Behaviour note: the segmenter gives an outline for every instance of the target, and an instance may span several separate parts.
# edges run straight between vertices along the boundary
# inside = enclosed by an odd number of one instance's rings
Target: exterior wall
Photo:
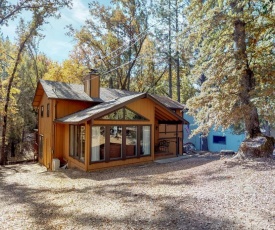
[[[63,139],[62,143],[60,143],[63,147],[63,152],[62,150],[63,157],[68,163],[69,168],[77,168],[86,171],[86,168],[85,163],[79,161],[79,160],[72,158],[74,157],[69,156],[69,125],[65,124],[67,125],[64,125],[64,129]],[[87,152],[87,147],[86,150]],[[86,160],[86,155],[85,158]]]
[[[244,134],[240,135],[237,135],[233,133],[231,129],[228,129],[223,132],[220,130],[221,131],[217,131],[211,130],[211,131],[208,136],[208,146],[210,151],[215,152],[219,152],[222,150],[232,150],[236,152],[237,152],[241,143],[245,138],[245,136]],[[213,143],[213,136],[222,136],[226,137],[226,144],[221,144]]]
[[[87,102],[78,101],[64,100],[55,100],[55,108],[56,112],[55,117],[57,119],[73,113],[87,108],[91,106],[91,103]]]
[[[60,100],[48,100],[44,94],[40,105],[44,105],[44,117],[39,119],[39,131],[44,137],[44,158],[39,161],[52,170],[52,159],[57,158],[62,161],[64,160],[68,162],[69,167],[73,168],[77,168],[85,171],[89,171],[103,168],[117,166],[140,163],[149,162],[154,160],[154,144],[160,138],[170,138],[175,139],[176,125],[168,125],[169,134],[159,134],[159,130],[155,128],[158,127],[157,120],[155,120],[155,103],[149,99],[146,98],[135,101],[127,105],[126,107],[149,120],[126,121],[114,120],[116,121],[102,120],[93,120],[85,123],[86,130],[85,137],[85,162],[82,162],[70,156],[69,155],[69,125],[65,124],[53,123],[53,120],[84,109],[91,106],[91,103],[87,103],[78,101]],[[138,125],[147,125],[151,127],[151,155],[115,160],[108,162],[100,162],[90,163],[91,135],[91,125]],[[176,143],[171,142],[169,151],[176,154]],[[47,117],[47,103],[50,103],[50,117]],[[182,131],[182,125],[178,125],[178,129],[179,133]],[[180,141],[180,154],[182,149],[182,144]],[[179,134],[179,139],[182,140],[182,135]]]
[[[49,169],[52,169],[52,159],[57,158],[63,161],[64,151],[64,147],[69,143],[63,141],[63,135],[65,132],[64,127],[66,126],[58,124],[54,124],[53,121],[57,118],[62,117],[75,112],[82,110],[91,106],[91,103],[83,102],[79,101],[61,100],[55,100],[47,98],[46,94],[44,94],[41,100],[39,107],[39,135],[43,135],[43,158],[38,161]],[[47,115],[47,104],[51,105],[50,106],[50,110],[49,117]],[[41,117],[41,106],[44,106],[44,113],[43,117]]]
[[[89,171],[104,168],[125,165],[145,162],[149,162],[154,160],[154,146],[155,145],[151,144],[151,156],[143,156],[125,159],[118,160],[114,160],[109,162],[100,162],[90,163],[90,154],[91,126],[94,125],[147,125],[151,126],[151,143],[154,143],[154,125],[155,117],[153,108],[154,104],[151,100],[147,99],[142,99],[129,104],[126,107],[132,110],[148,119],[148,121],[121,121],[95,120],[86,122],[85,162],[83,163],[73,157],[69,156],[69,125],[56,124],[56,143],[57,141],[56,150],[56,157],[60,158],[61,157],[65,159],[68,163],[69,167],[75,167],[85,171]],[[58,109],[62,108],[60,101]]]
[[[99,169],[107,168],[111,167],[127,165],[132,164],[144,163],[153,161],[154,159],[154,157],[152,153],[151,156],[146,157],[134,158],[123,160],[116,160],[108,162],[96,163],[94,163],[90,165],[89,164],[88,171],[91,171]]]
[[[155,125],[154,124],[155,120],[154,107],[154,103],[150,100],[146,98],[147,99],[142,99],[129,104],[126,107],[148,119],[148,121],[122,121],[116,120],[118,121],[98,120],[94,120],[92,125],[130,125],[128,126],[135,125],[147,125],[151,126],[151,154],[150,156],[146,156],[136,157],[128,159],[115,160],[108,162],[98,162],[89,164],[88,169],[88,171],[104,168],[132,164],[140,163],[145,162],[149,162],[154,160],[154,144],[155,128],[154,130]],[[87,128],[90,130],[91,128],[92,127]]]
[[[55,124],[55,147],[54,156],[52,157],[60,159],[62,162],[63,160],[65,145],[68,145],[68,143],[64,141],[65,125],[61,124]]]
[[[52,137],[53,129],[53,121],[52,123],[53,118],[52,114],[53,108],[52,100],[48,99],[44,93],[39,106],[39,130],[39,135],[43,135],[43,158],[39,158],[39,162],[44,165],[49,169],[51,169],[52,156],[53,144],[53,135]],[[45,107],[44,108],[43,117],[41,117],[41,106]],[[50,111],[49,112],[49,116],[47,116],[47,105],[49,104]]]
[[[211,129],[208,136],[208,147],[209,151],[214,152],[218,152],[222,150],[229,150],[238,151],[240,144],[245,138],[245,134],[238,135],[234,134],[232,130],[228,129],[222,132],[221,129],[216,131],[212,129]],[[194,118],[189,115],[185,114],[184,113],[184,118],[188,121],[190,122],[189,129],[187,125],[184,126],[184,136],[183,143],[185,143],[190,142],[194,144],[197,150],[201,150],[202,143],[201,140],[200,135],[196,135],[191,138],[189,138],[191,131],[198,127],[195,125]],[[222,136],[226,137],[226,144],[223,144],[213,143],[213,136]]]

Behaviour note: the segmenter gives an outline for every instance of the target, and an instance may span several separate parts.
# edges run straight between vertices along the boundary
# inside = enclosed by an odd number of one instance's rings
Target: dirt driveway
[[[155,163],[116,168],[107,170],[87,173],[71,169],[54,172],[47,172],[44,167],[37,164],[28,164],[0,167],[0,229],[275,229],[275,160],[246,161],[241,164],[222,159],[218,155],[208,154],[165,164]]]

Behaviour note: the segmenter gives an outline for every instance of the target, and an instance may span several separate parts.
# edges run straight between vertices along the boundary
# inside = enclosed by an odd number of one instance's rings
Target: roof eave
[[[168,107],[164,105],[164,104],[160,102],[152,96],[149,94],[145,94],[147,95],[146,97],[151,99],[152,100],[160,106],[164,108],[167,108],[167,111],[174,116],[175,116],[179,119],[178,120],[182,121],[182,124],[188,124],[190,123],[183,118],[178,115],[174,112]]]
[[[56,123],[76,124],[80,124],[93,119],[96,119],[112,112],[130,103],[139,99],[147,97],[145,93],[142,94],[119,104],[105,110],[92,115],[88,117],[76,122],[72,121],[70,122],[62,121],[58,121],[58,119],[54,121]],[[60,118],[59,119],[63,119],[61,118]]]

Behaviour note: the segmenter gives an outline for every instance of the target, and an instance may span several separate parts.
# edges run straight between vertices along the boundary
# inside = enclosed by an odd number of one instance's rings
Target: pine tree
[[[274,74],[275,58],[274,41],[273,39],[275,34],[274,25],[275,14],[273,1],[248,1],[250,0],[238,1],[234,0],[228,1],[216,1],[210,0],[204,1],[194,0],[187,9],[190,26],[190,32],[186,44],[194,57],[194,66],[192,74],[195,83],[202,73],[206,75],[207,79],[202,85],[200,94],[187,101],[187,105],[189,109],[189,113],[194,116],[199,124],[199,126],[195,133],[207,133],[212,126],[216,128],[222,127],[227,128],[233,124],[244,122],[247,138],[255,138],[262,135],[260,129],[259,114],[264,115],[267,120],[272,120],[271,111],[266,110],[267,107],[274,109],[274,95],[270,92],[275,89],[271,79]],[[265,100],[265,104],[261,103]]]

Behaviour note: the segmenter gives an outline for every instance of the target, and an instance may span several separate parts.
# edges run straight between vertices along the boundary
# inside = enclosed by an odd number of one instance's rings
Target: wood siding
[[[175,138],[177,137],[175,131],[178,130],[179,149],[179,153],[182,153],[182,125],[168,125],[158,124],[155,112],[157,107],[159,112],[163,112],[167,117],[171,116],[165,109],[158,106],[151,100],[147,98],[141,99],[128,104],[126,107],[147,119],[148,120],[100,120],[100,119],[88,121],[84,123],[86,129],[85,138],[85,161],[83,162],[70,156],[69,155],[69,124],[54,123],[55,118],[60,118],[65,116],[92,106],[92,102],[85,102],[68,100],[48,99],[45,94],[42,97],[39,107],[40,110],[42,104],[44,107],[44,115],[41,119],[41,112],[39,109],[39,134],[43,134],[44,140],[43,159],[39,159],[39,162],[52,170],[52,158],[59,158],[61,161],[66,160],[71,168],[75,167],[85,171],[89,171],[104,168],[131,164],[142,163],[153,161],[155,157],[154,152],[159,139],[164,138],[170,139],[169,151],[175,154],[177,153],[177,149]],[[101,126],[112,125],[147,126],[151,126],[151,155],[115,160],[108,162],[100,162],[90,163],[91,135],[91,126],[95,125],[103,125]],[[47,115],[47,103],[50,109],[49,118]]]
[[[57,119],[68,115],[79,111],[82,110],[87,109],[85,108],[91,107],[92,103],[90,102],[75,101],[69,100],[55,100],[55,107],[56,111],[55,118]]]
[[[63,147],[57,147],[58,151],[58,156],[64,155],[63,156],[68,162],[70,167],[76,167],[85,171],[89,171],[109,167],[119,166],[138,163],[149,162],[154,160],[154,146],[155,145],[151,144],[151,156],[145,156],[122,160],[116,160],[108,162],[104,162],[90,163],[90,154],[91,126],[94,125],[151,125],[151,143],[154,143],[154,134],[155,136],[154,127],[154,108],[154,104],[151,100],[147,99],[142,99],[129,104],[126,107],[134,111],[148,119],[149,120],[143,121],[121,121],[117,120],[113,121],[107,120],[95,120],[86,122],[86,137],[85,160],[85,164],[69,156],[69,125],[57,125],[60,126],[64,126],[63,130],[64,134],[58,136],[62,136],[63,140],[63,145],[61,140],[57,142]],[[57,130],[62,130],[61,128],[57,128]]]
[[[53,122],[52,108],[53,108],[52,104],[52,100],[49,100],[45,94],[42,97],[39,107],[39,112],[38,116],[39,122],[39,135],[42,135],[44,140],[43,143],[43,159],[39,158],[39,162],[44,165],[49,169],[53,169],[51,164],[52,160],[53,140]],[[47,116],[47,105],[49,104],[50,111],[49,112],[49,116]],[[41,107],[42,105],[44,109],[43,114],[43,118],[41,115]]]

